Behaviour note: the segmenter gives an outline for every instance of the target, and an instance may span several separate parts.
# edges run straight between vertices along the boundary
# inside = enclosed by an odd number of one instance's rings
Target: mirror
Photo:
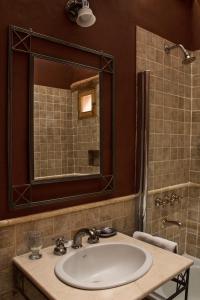
[[[81,204],[99,199],[104,196],[111,195],[115,188],[115,147],[115,63],[113,55],[104,52],[74,44],[21,27],[10,25],[8,33],[8,164],[8,207],[17,216],[20,209],[35,212],[41,211],[39,207],[49,206],[56,208]]]
[[[100,81],[99,72],[92,68],[83,66],[73,63],[62,62],[54,58],[46,58],[33,56],[33,65],[32,108],[32,139],[33,143],[32,148],[32,180],[38,180],[59,179],[63,177],[87,176],[89,175],[100,174]]]

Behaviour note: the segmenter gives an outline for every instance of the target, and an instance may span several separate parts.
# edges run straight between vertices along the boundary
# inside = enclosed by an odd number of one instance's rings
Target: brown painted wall
[[[81,28],[69,22],[64,13],[64,7],[67,0],[34,0],[30,1],[24,0],[0,0],[0,80],[1,84],[0,93],[1,108],[0,111],[0,134],[1,138],[0,151],[0,217],[1,219],[14,215],[8,212],[7,203],[7,146],[6,142],[7,136],[6,128],[7,116],[7,33],[8,25],[11,24],[29,28],[30,26],[35,31],[99,50],[103,50],[113,55],[116,60],[116,131],[117,135],[116,158],[116,171],[117,182],[115,194],[113,196],[127,195],[136,192],[134,171],[135,165],[135,160],[134,156],[135,148],[135,137],[136,131],[135,124],[136,120],[135,107],[136,102],[135,93],[135,24],[139,25],[164,37],[174,42],[179,42],[184,44],[187,48],[191,48],[190,7],[190,1],[176,0],[163,1],[161,0],[108,0],[90,0],[91,7],[93,8],[97,18],[97,22],[93,27],[86,29]],[[19,141],[24,139],[19,133]],[[93,199],[89,201],[94,201],[98,199]]]
[[[200,48],[200,14],[200,1],[198,0],[193,0],[192,14],[191,17],[192,39],[192,50],[199,50]]]

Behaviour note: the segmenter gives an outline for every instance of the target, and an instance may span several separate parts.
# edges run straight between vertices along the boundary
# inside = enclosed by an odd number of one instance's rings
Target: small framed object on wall
[[[79,119],[94,117],[96,114],[96,90],[94,89],[87,89],[89,90],[85,90],[79,91],[79,108],[78,115]]]

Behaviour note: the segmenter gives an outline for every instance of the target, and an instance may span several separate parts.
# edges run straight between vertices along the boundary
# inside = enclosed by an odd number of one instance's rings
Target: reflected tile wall
[[[34,85],[34,155],[35,177],[57,176],[65,174],[76,174],[99,173],[99,166],[89,166],[88,150],[100,150],[99,102],[99,84],[96,88],[96,98],[97,116],[85,119],[78,120],[78,92],[73,92],[70,90],[37,85]]]
[[[66,174],[74,172],[73,163],[73,143],[72,120],[72,99],[70,90],[36,85],[34,87],[34,143],[35,177],[41,177]]]
[[[73,144],[74,152],[73,151],[74,157],[74,169],[75,173],[82,174],[91,174],[100,173],[100,166],[93,166],[89,165],[89,159],[88,150],[100,150],[100,130],[99,107],[99,84],[96,84],[96,115],[88,118],[78,119],[78,91],[72,92],[72,117],[74,136]]]

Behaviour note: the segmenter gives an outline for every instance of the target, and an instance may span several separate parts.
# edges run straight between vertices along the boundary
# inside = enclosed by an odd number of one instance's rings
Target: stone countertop
[[[118,233],[116,236],[108,239],[101,239],[99,243],[122,242],[129,244],[133,244],[147,250],[153,257],[153,264],[150,270],[142,277],[134,282],[118,287],[110,289],[93,291],[89,290],[83,290],[74,288],[63,283],[58,279],[54,273],[54,269],[55,265],[60,258],[61,257],[53,255],[53,246],[42,250],[43,258],[36,261],[32,261],[28,258],[29,254],[18,256],[13,259],[14,263],[33,283],[37,287],[50,299],[55,300],[75,300],[79,299],[84,300],[122,300],[126,299],[133,300],[142,299],[145,297],[161,285],[192,265],[193,261],[185,257],[181,256],[140,241],[126,235]]]

